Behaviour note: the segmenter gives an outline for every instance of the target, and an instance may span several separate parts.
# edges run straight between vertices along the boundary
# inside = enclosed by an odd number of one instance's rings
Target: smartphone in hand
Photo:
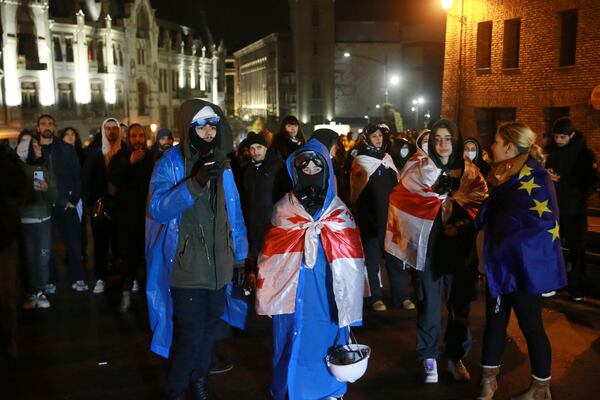
[[[44,171],[40,171],[42,170],[38,171],[34,171],[33,178],[34,180],[43,181],[44,181]]]

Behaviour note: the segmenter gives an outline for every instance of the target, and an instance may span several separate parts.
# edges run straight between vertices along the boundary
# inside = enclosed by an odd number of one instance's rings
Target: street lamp
[[[447,11],[448,10],[453,7],[453,0],[441,0],[441,5],[442,9]]]
[[[421,96],[417,97],[419,98],[414,98],[412,101],[413,106],[411,109],[411,111],[415,112],[415,124],[418,130],[419,128],[420,130],[419,123],[419,107],[425,104],[425,99]]]
[[[373,57],[361,55],[351,55],[348,51],[343,53],[344,58],[348,58],[353,57],[366,59],[377,63],[383,66],[384,80],[384,91],[385,103],[388,103],[389,92],[388,89],[389,85],[395,86],[400,83],[400,77],[397,75],[393,75],[388,82],[387,73],[387,55],[385,56],[383,61],[379,59]]]

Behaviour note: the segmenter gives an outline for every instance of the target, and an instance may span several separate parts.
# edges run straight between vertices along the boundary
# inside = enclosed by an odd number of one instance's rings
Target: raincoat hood
[[[210,106],[220,118],[220,120],[217,126],[217,135],[214,140],[216,141],[215,148],[223,153],[228,153],[233,149],[232,130],[221,108],[214,104],[204,100],[198,99],[191,99],[186,101],[181,105],[178,116],[178,123],[179,141],[181,149],[185,151],[188,140],[189,128],[195,115],[205,106]]]

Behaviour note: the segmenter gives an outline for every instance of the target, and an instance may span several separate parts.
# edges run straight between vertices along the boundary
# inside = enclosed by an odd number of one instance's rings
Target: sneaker
[[[131,292],[135,293],[139,292],[140,289],[139,284],[137,280],[134,280],[132,286]]]
[[[50,303],[45,295],[42,291],[40,291],[36,293],[36,303],[37,308],[48,308],[50,307]]]
[[[55,294],[57,289],[56,285],[52,283],[48,283],[45,287],[44,290],[45,294]]]
[[[550,292],[545,292],[541,294],[541,296],[547,298],[552,297],[556,295],[556,291],[548,291]]]
[[[35,293],[28,295],[23,305],[23,309],[28,310],[35,309],[37,305],[37,297]]]
[[[424,383],[438,383],[437,362],[435,358],[430,358],[423,360]]]
[[[572,296],[571,299],[573,302],[582,303],[584,300],[584,296]]]
[[[94,294],[99,294],[104,292],[105,288],[105,283],[103,280],[99,279],[98,279],[95,284],[93,291]]]
[[[402,302],[402,308],[405,310],[414,310],[416,307],[414,303],[409,299],[407,299]]]
[[[74,282],[71,287],[76,291],[79,292],[87,291],[89,289],[87,284],[82,280],[78,280]]]
[[[385,304],[382,300],[379,300],[375,302],[371,306],[373,310],[374,311],[380,312],[388,310]]]
[[[448,370],[452,375],[455,381],[469,381],[471,378],[470,374],[463,362],[459,359],[460,360],[448,360]]]
[[[130,306],[130,291],[123,291],[119,310],[121,313],[125,313],[129,310]]]

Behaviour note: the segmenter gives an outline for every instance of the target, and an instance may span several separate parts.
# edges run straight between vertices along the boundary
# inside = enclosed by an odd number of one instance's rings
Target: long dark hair
[[[450,120],[440,119],[433,124],[429,136],[428,152],[430,157],[439,168],[450,170],[453,169],[462,169],[464,166],[464,160],[463,141],[456,124]],[[435,135],[438,129],[447,129],[451,135],[452,148],[452,152],[446,165],[443,165],[439,156],[435,150]]]

